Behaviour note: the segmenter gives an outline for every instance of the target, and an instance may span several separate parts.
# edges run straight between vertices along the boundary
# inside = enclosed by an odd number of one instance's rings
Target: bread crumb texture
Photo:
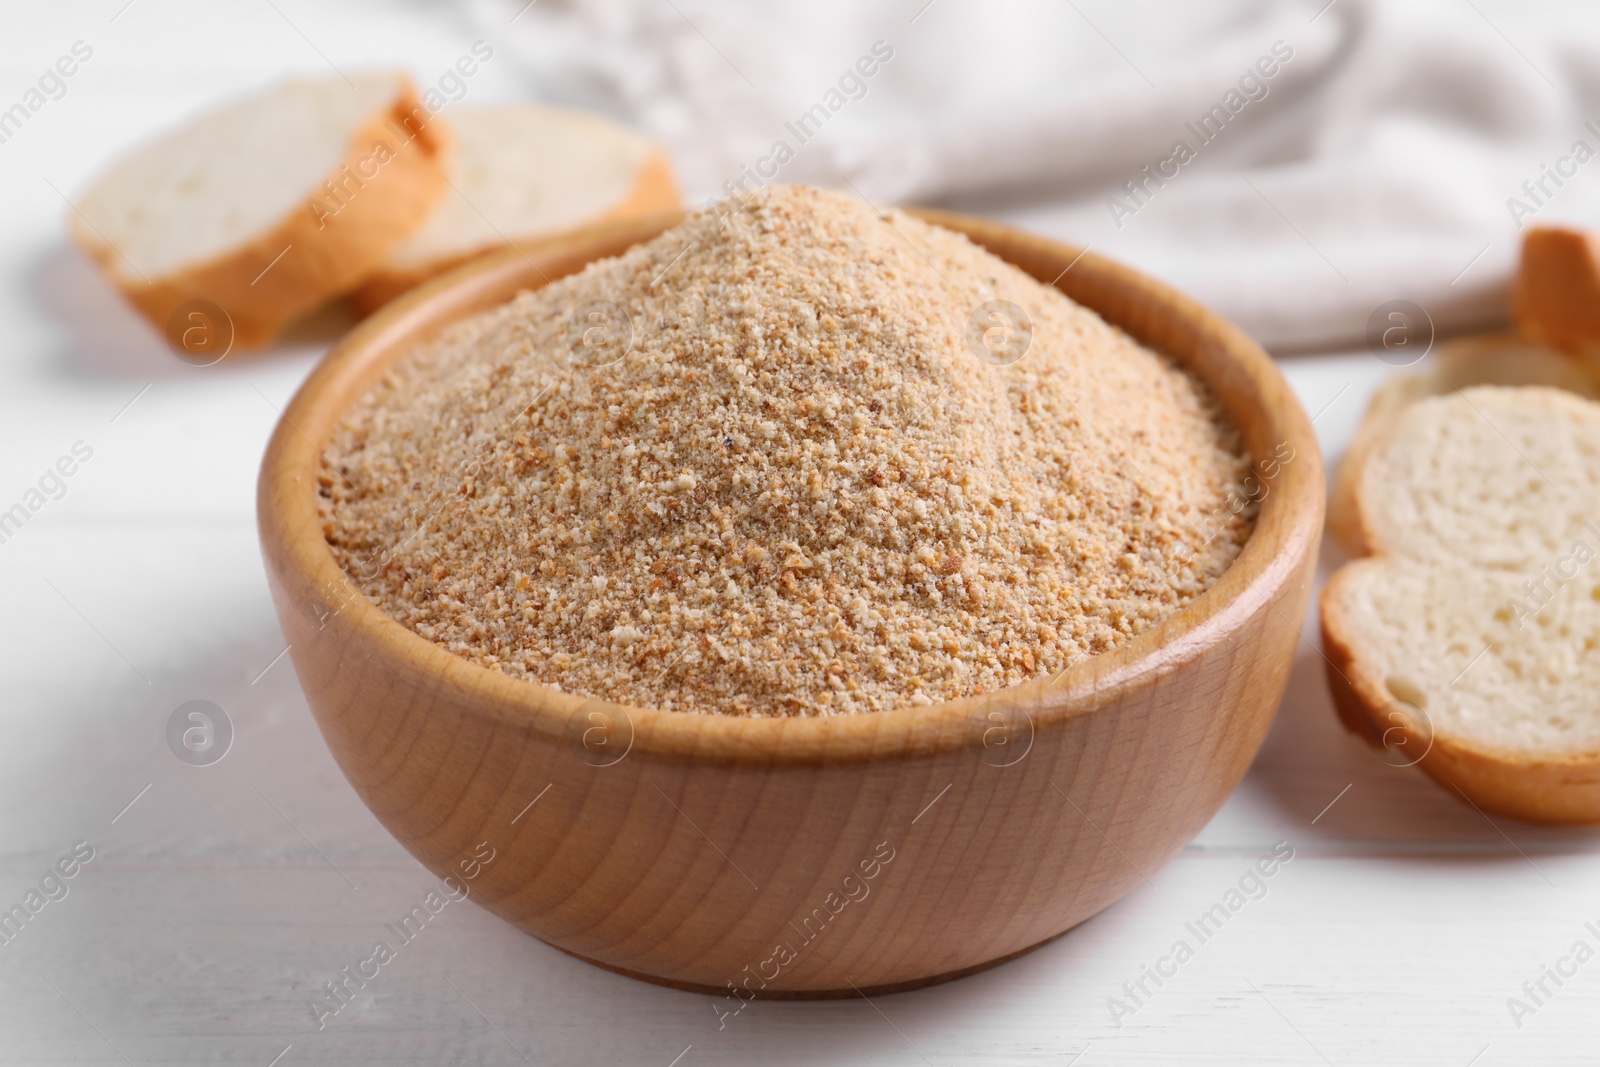
[[[1360,473],[1358,502],[1376,557],[1348,566],[1334,585],[1344,623],[1338,628],[1359,662],[1413,720],[1420,706],[1424,727],[1483,748],[1529,757],[1600,753],[1600,530],[1600,404],[1552,388],[1485,386],[1412,404]]]
[[[828,191],[778,186],[699,214],[657,238],[456,326],[400,361],[348,414],[328,448],[320,486],[324,532],[342,566],[386,612],[423,637],[487,668],[577,694],[667,710],[764,715],[863,713],[984,693],[1061,670],[1153,626],[1208,588],[1236,557],[1253,523],[1243,448],[1212,394],[1186,371],[956,233]],[[1033,324],[1027,352],[1009,366],[978,358],[967,339],[975,309],[998,298],[1022,307]]]

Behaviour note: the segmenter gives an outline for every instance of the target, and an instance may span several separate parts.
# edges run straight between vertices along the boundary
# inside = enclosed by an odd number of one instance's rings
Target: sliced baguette
[[[681,196],[665,153],[651,140],[600,117],[535,104],[451,108],[448,118],[456,149],[450,164],[450,188],[422,227],[400,244],[354,296],[356,305],[369,312],[410,288],[473,257],[511,243],[529,243],[591,223],[648,215],[680,208]]]
[[[257,96],[225,106],[119,158],[78,201],[68,218],[71,233],[129,300],[158,329],[166,329],[173,310],[190,301],[210,301],[230,318],[236,345],[262,345],[289,321],[361,282],[429,215],[445,191],[444,144],[408,76],[387,72],[286,83]]]
[[[1371,553],[1369,538],[1360,521],[1362,513],[1355,500],[1355,482],[1374,443],[1384,438],[1403,411],[1411,404],[1428,397],[1444,395],[1477,385],[1544,386],[1565,390],[1589,399],[1600,399],[1600,363],[1575,358],[1546,346],[1509,335],[1487,335],[1457,340],[1441,347],[1421,373],[1393,376],[1376,391],[1334,478],[1328,509],[1328,527],[1346,549],[1356,555]]]
[[[1487,335],[1463,339],[1444,346],[1421,373],[1392,378],[1377,390],[1335,479],[1327,512],[1329,529],[1347,549],[1359,555],[1370,551],[1352,497],[1354,480],[1373,441],[1381,438],[1401,411],[1416,400],[1480,385],[1540,385],[1563,389],[1590,399],[1600,399],[1600,247],[1593,237],[1579,230],[1535,227],[1525,235],[1512,293],[1517,335]]]
[[[1321,617],[1330,686],[1342,721],[1374,744],[1396,747],[1440,783],[1485,811],[1548,823],[1600,823],[1600,405],[1558,388],[1480,386],[1416,400],[1397,413],[1371,442],[1355,474],[1352,497],[1370,556],[1339,569],[1321,594]]]

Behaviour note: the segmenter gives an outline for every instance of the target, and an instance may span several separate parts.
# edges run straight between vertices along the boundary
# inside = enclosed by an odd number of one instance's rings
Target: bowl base
[[[850,986],[843,988],[786,990],[768,989],[750,991],[756,1000],[814,1000],[860,998],[910,991],[955,980],[996,967],[1033,951],[1071,932],[1074,926],[1014,952],[963,968],[916,979],[861,988]],[[684,991],[722,997],[730,995],[728,986],[718,987],[676,980],[632,970],[593,959],[549,942],[543,942],[576,959],[623,976]]]

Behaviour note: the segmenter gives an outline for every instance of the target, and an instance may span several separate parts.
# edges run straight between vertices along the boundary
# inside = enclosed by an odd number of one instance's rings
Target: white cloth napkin
[[[523,67],[540,97],[611,111],[666,141],[695,204],[762,165],[777,181],[805,181],[852,191],[875,203],[928,203],[995,216],[1119,259],[1171,282],[1279,350],[1361,345],[1373,309],[1396,298],[1416,301],[1443,332],[1502,320],[1523,226],[1557,220],[1600,225],[1600,159],[1578,161],[1577,142],[1600,155],[1600,5],[1528,6],[1477,0],[1182,0],[1035,2],[819,0],[779,5],[638,0],[473,0],[466,10]],[[794,154],[777,167],[779,141]]]

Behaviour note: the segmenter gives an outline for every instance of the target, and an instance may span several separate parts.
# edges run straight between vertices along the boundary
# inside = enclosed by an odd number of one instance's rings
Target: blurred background
[[[951,3],[946,0],[760,6],[540,1],[506,29],[508,64],[539,95],[601,108],[640,124],[669,143],[694,201],[710,196],[790,135],[784,125],[806,111],[875,40],[892,45],[895,58],[783,169],[780,179],[851,188],[873,201],[927,203],[997,216],[1104,252],[1156,274],[1227,314],[1270,347],[1299,349],[1359,342],[1370,310],[1388,298],[1409,298],[1426,307],[1442,327],[1475,325],[1505,310],[1500,292],[1516,258],[1518,228],[1506,200],[1522,198],[1540,217],[1597,218],[1597,182],[1548,183],[1540,206],[1521,187],[1582,139],[1600,149],[1600,135],[1584,126],[1600,116],[1600,9],[1453,0],[1167,3]],[[479,32],[492,35],[507,5],[477,1],[466,8]],[[1195,158],[1162,168],[1182,142]]]
[[[65,489],[0,549],[0,907],[21,899],[59,857],[86,842],[94,858],[0,955],[0,1063],[693,1063],[1592,1062],[1593,981],[1513,1027],[1504,1001],[1572,940],[1571,914],[1596,912],[1592,834],[1516,827],[1510,836],[1405,768],[1387,767],[1339,729],[1328,702],[1311,620],[1279,722],[1245,784],[1201,836],[1145,886],[1067,937],[986,975],[877,1003],[759,1004],[722,1030],[707,999],[633,982],[570,959],[473,908],[453,909],[342,1017],[319,1029],[306,1001],[432,882],[361,805],[327,754],[299,694],[267,596],[254,529],[254,472],[281,407],[352,316],[337,307],[301,323],[263,353],[205,368],[183,364],[65,237],[70,204],[110,158],[201,111],[284,78],[399,66],[452,102],[542,101],[601,112],[664,143],[692,206],[741,183],[814,182],[883,203],[923,203],[996,217],[1147,270],[1231,318],[1279,356],[1335,463],[1371,391],[1391,369],[1364,340],[1375,308],[1412,300],[1444,335],[1502,325],[1522,228],[1533,222],[1600,220],[1600,6],[1480,0],[1227,0],[1176,2],[915,0],[744,4],[673,0],[345,0],[74,0],[40,5],[9,0],[0,32],[0,113],[25,97],[55,60],[81,42],[93,55],[0,143],[0,508],[16,500],[62,455],[92,451]],[[1297,850],[1268,895],[1130,1021],[1108,1019],[1107,1002],[1276,841]],[[232,750],[210,767],[176,760],[164,734],[173,709],[202,698],[228,714]],[[493,54],[467,79],[453,65],[479,41]]]
[[[1275,350],[1304,350],[1359,342],[1371,308],[1394,297],[1419,302],[1442,328],[1475,327],[1504,314],[1503,284],[1515,262],[1519,223],[1597,217],[1596,183],[1582,177],[1539,181],[1581,139],[1600,150],[1600,136],[1585,125],[1600,118],[1600,11],[1588,5],[1499,3],[1490,1],[1226,0],[1203,4],[912,1],[743,5],[651,0],[471,0],[458,4],[356,2],[307,8],[288,0],[230,5],[133,2],[15,7],[0,59],[19,76],[77,36],[99,47],[83,78],[4,149],[9,169],[30,165],[70,196],[109,155],[213,102],[282,76],[400,64],[448,98],[485,102],[537,99],[602,111],[667,144],[690,203],[724,194],[727,181],[804,181],[853,190],[875,202],[932,204],[1000,216],[1130,262],[1218,308]],[[841,103],[808,141],[794,136],[794,122],[831,93]],[[477,39],[494,54],[470,80],[454,76],[450,65]],[[840,92],[839,80],[876,45],[893,58]],[[60,200],[43,185],[27,192],[42,222]],[[781,166],[754,173],[780,141],[793,153]],[[1174,162],[1180,142],[1194,154]]]

